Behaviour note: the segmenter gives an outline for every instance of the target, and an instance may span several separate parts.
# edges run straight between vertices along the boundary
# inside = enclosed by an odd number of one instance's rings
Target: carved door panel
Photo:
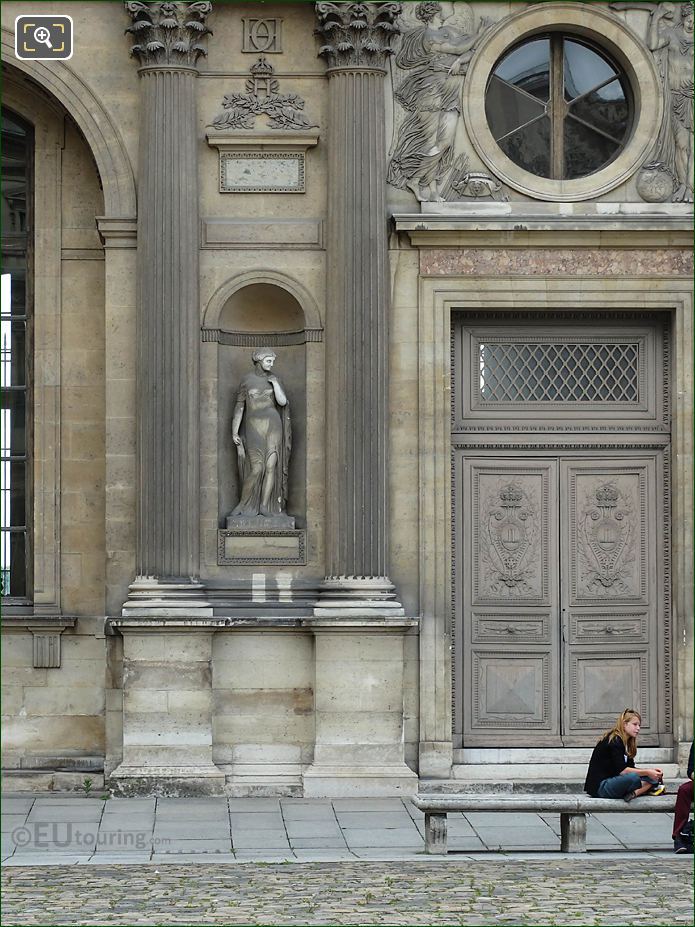
[[[458,689],[457,703],[463,706],[463,738],[468,745],[556,745],[560,743],[560,710],[558,694],[560,630],[558,616],[557,464],[556,460],[512,459],[489,461],[459,456],[457,479],[460,486],[457,548],[462,552],[463,572],[456,587],[457,615],[465,617],[457,639],[463,640],[463,678],[454,678]]]
[[[641,743],[657,743],[658,717],[657,652],[663,600],[657,581],[657,569],[662,572],[664,551],[661,511],[663,492],[657,492],[657,459],[561,460],[560,522],[561,532],[564,703],[563,708],[564,743],[580,745],[594,742],[596,732],[607,729],[624,707],[635,707],[642,715]]]

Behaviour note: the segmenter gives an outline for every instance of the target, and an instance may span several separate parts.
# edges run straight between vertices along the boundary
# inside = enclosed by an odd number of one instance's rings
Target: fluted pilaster
[[[388,409],[388,315],[389,311],[388,236],[385,188],[386,157],[384,131],[384,68],[400,5],[395,3],[316,4],[320,32],[327,42],[320,50],[329,63],[329,111],[331,115],[329,146],[328,318],[327,325],[328,370],[334,371],[327,386],[328,524],[327,550],[329,575],[324,585],[324,597],[348,604],[360,600],[377,605],[394,599],[393,585],[388,581],[388,494],[387,469]]]
[[[132,53],[141,63],[141,119],[139,165],[138,239],[138,352],[137,356],[138,450],[137,569],[139,576],[170,585],[174,596],[199,573],[199,327],[198,194],[197,188],[195,62],[204,51],[198,41],[208,30],[203,21],[211,3],[127,3],[126,7],[134,21],[130,29],[135,41]]]

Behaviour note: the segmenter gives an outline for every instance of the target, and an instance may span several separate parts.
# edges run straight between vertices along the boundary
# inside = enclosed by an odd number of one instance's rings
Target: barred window
[[[640,399],[640,341],[627,340],[618,342],[582,341],[558,343],[530,341],[481,341],[478,346],[480,376],[479,381],[479,393],[481,401],[493,403],[594,403],[599,402],[638,403]]]

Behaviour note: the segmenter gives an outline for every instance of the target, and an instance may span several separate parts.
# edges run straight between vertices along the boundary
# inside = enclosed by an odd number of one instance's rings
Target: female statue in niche
[[[285,391],[276,376],[270,373],[277,355],[269,348],[260,348],[253,353],[254,370],[243,377],[237,395],[232,420],[232,438],[236,447],[241,488],[239,503],[232,512],[233,517],[279,516],[284,514],[287,498],[289,461],[291,449],[291,426],[288,400]]]

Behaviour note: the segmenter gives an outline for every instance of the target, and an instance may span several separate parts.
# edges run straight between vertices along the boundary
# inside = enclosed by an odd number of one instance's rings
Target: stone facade
[[[649,456],[662,478],[659,500],[644,523],[664,538],[652,632],[635,658],[658,663],[658,697],[616,653],[617,690],[605,692],[607,715],[633,695],[647,706],[645,749],[673,772],[692,738],[692,199],[692,98],[683,82],[684,62],[692,66],[692,4],[469,3],[129,3],[59,4],[75,23],[74,55],[65,63],[20,59],[15,50],[14,19],[32,8],[13,0],[3,3],[3,106],[34,128],[31,444],[31,586],[24,600],[3,602],[3,719],[6,774],[13,786],[76,787],[103,772],[110,787],[122,794],[384,795],[413,793],[424,779],[520,778],[580,778],[603,714],[577,734],[569,723],[578,713],[551,666],[575,655],[548,644],[548,723],[540,735],[524,706],[511,710],[489,675],[484,695],[503,706],[490,724],[472,709],[468,679],[479,655],[508,659],[468,635],[474,617],[458,600],[475,532],[456,471],[458,457],[492,466],[513,458],[616,461],[628,472]],[[541,327],[548,339],[591,328],[591,339],[632,325],[645,351],[638,410],[619,422],[598,403],[562,429],[553,410],[458,421],[457,404],[475,376],[456,353],[456,334],[496,325],[522,342]],[[623,137],[593,170],[545,177],[493,131],[491,75],[517,46],[552,33],[574,43],[569,53],[617,69],[627,115]],[[235,402],[253,352],[265,347],[276,359],[248,389],[255,422],[275,432],[274,374],[288,398],[292,434],[282,518],[241,526],[232,518],[243,480],[231,431]],[[574,77],[591,96],[612,83],[590,80],[580,66]],[[535,659],[541,645],[522,638],[518,648]],[[273,467],[277,447],[267,440],[263,467]],[[616,606],[618,612],[653,607],[644,600]],[[611,94],[600,103],[604,142]],[[566,619],[551,607],[553,627]]]

